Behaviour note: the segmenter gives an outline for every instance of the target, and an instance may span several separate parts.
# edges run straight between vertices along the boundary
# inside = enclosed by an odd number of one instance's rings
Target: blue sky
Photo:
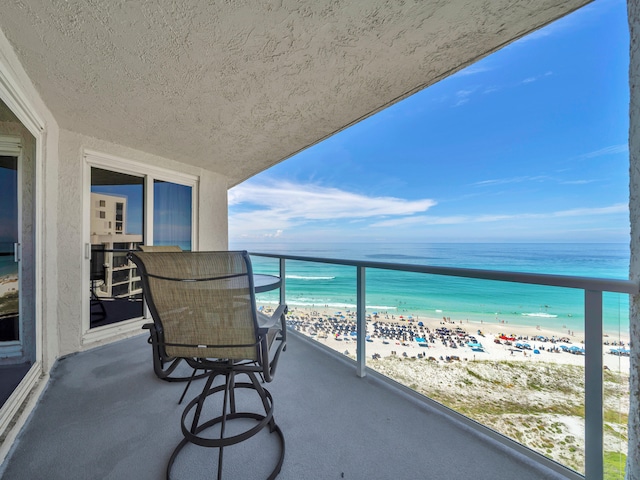
[[[368,241],[483,242],[628,242],[628,32],[625,0],[599,0],[512,44],[464,70],[252,178],[229,191],[229,243],[240,248],[243,243]]]

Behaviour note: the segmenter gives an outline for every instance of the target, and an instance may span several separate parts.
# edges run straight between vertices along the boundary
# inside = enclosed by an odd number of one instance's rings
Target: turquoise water
[[[584,292],[580,290],[418,274],[370,269],[366,271],[367,312],[386,312],[390,315],[423,315],[436,318],[445,316],[455,320],[471,320],[547,327],[559,330],[584,331]],[[377,262],[402,263],[607,278],[628,279],[629,249],[627,244],[371,244],[245,244],[232,246],[250,251],[332,258],[365,260]],[[286,299],[290,306],[315,307],[328,306],[337,310],[356,308],[356,273],[354,267],[287,261]],[[628,334],[628,295],[604,294],[604,329],[610,333]],[[278,260],[253,257],[255,273],[278,274]],[[276,303],[278,292],[261,294],[260,301]]]
[[[437,318],[445,316],[455,320],[469,320],[540,326],[563,330],[584,331],[584,293],[580,290],[467,279],[367,269],[366,286],[368,312],[386,312],[390,315],[422,315]],[[629,248],[627,244],[337,244],[329,245],[299,244],[260,245],[248,243],[231,247],[254,251],[331,258],[458,267],[624,279],[628,278]],[[339,311],[356,308],[356,272],[354,267],[287,261],[287,303],[291,306],[313,307],[326,305]],[[606,332],[628,334],[628,316],[629,300],[627,295],[604,294],[604,327]],[[252,257],[255,272],[278,274],[278,260]],[[11,257],[0,256],[0,276],[16,272],[16,265]],[[260,301],[277,303],[278,291],[261,294]]]
[[[0,277],[11,274],[17,274],[17,265],[14,261],[13,251],[14,245],[12,242],[0,242],[0,262]]]

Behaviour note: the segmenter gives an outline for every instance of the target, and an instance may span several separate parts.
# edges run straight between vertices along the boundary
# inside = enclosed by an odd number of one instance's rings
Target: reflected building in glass
[[[127,197],[109,194],[91,192],[91,253],[92,263],[91,268],[92,300],[100,300],[111,298],[131,298],[142,293],[140,281],[135,265],[127,259],[126,252],[116,252],[112,250],[134,250],[143,242],[143,236],[139,234],[129,234],[127,228]]]

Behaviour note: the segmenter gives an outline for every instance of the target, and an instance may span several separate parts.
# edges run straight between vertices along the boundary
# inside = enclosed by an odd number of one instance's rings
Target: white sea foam
[[[290,275],[286,275],[287,280],[288,279],[294,279],[310,281],[315,280],[332,280],[336,278],[335,276],[310,276]]]
[[[559,315],[545,313],[541,312],[536,312],[538,313],[522,313],[522,316],[538,317],[549,318],[557,318],[558,316]]]
[[[357,305],[348,303],[330,302],[323,302],[317,299],[295,299],[286,301],[288,306],[310,307],[317,307],[321,308],[325,307],[357,310]],[[369,310],[383,311],[388,310],[396,310],[398,307],[384,306],[373,306],[369,305],[365,308]],[[280,302],[276,300],[261,300],[257,303],[262,304],[276,305]]]
[[[370,309],[374,309],[379,311],[390,310],[395,310],[398,308],[396,307],[380,305],[369,305],[365,308]]]

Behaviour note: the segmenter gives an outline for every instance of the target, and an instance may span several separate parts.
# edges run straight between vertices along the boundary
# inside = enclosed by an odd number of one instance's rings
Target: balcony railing
[[[278,259],[282,287],[280,291],[280,303],[286,303],[286,260],[355,267],[356,271],[356,287],[357,311],[356,317],[357,345],[356,363],[357,375],[363,378],[366,374],[366,269],[388,270],[454,277],[568,288],[582,290],[584,294],[585,370],[585,476],[586,480],[601,480],[604,474],[603,421],[604,402],[603,383],[603,293],[608,292],[631,295],[639,293],[639,284],[626,280],[609,279],[487,270],[350,260],[251,252],[252,256]]]

